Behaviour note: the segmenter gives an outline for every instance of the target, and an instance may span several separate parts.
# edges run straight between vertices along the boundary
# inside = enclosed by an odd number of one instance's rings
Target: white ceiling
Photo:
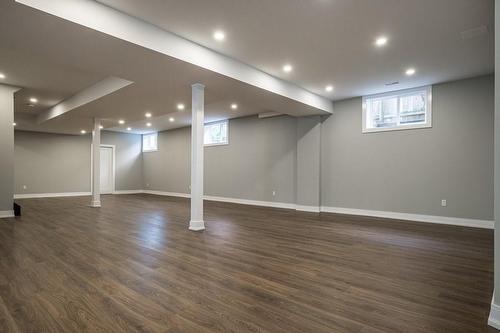
[[[126,0],[98,0],[102,3],[249,64],[266,72],[293,82],[302,87],[335,100],[398,89],[436,83],[490,73],[494,70],[494,43],[493,38],[494,0],[274,0],[270,1],[226,0],[150,0],[146,1]],[[459,33],[485,24],[491,33],[474,39],[462,40]],[[389,38],[388,46],[379,50],[373,46],[375,38],[383,34]],[[217,28],[226,31],[226,40],[221,43],[214,40],[211,35]],[[417,68],[417,75],[410,78],[404,76],[404,70],[411,66]],[[283,64],[288,62],[294,65],[294,72],[286,75],[281,69]],[[323,88],[328,84],[334,85],[335,91],[329,95]],[[399,86],[385,87],[386,83],[400,81]]]
[[[146,2],[129,0],[102,0],[101,2],[276,76],[334,100],[378,92],[435,83],[494,72],[493,0],[284,0],[262,1],[227,0],[150,0]],[[9,0],[0,2],[0,71],[8,75],[4,83],[24,87],[15,96],[16,121],[20,129],[76,134],[82,129],[90,130],[92,117],[103,117],[105,128],[123,131],[131,125],[136,133],[186,126],[190,124],[190,83],[201,82],[206,84],[207,121],[244,116],[264,112],[277,111],[294,115],[323,114],[317,109],[193,65],[15,3]],[[38,125],[34,120],[38,113],[109,76],[119,77],[135,82],[129,86],[50,121]],[[459,32],[486,24],[491,33],[472,39],[462,40]],[[384,33],[390,40],[386,48],[378,49],[373,46],[374,38]],[[213,40],[212,31],[222,28],[228,36],[223,44]],[[294,64],[294,71],[286,75],[280,70],[285,61]],[[417,74],[411,78],[405,77],[404,70],[410,66],[417,68]],[[146,127],[145,112],[153,112],[152,128]],[[36,96],[40,101],[34,108],[26,105],[30,96]],[[333,84],[336,90],[330,94],[324,91],[325,84]],[[176,110],[175,105],[180,102],[187,104],[184,113]],[[385,82],[400,81],[398,86],[386,87]],[[231,110],[230,105],[233,101],[239,104],[238,110]],[[117,126],[118,118],[128,122],[123,126]],[[175,118],[173,124],[167,120],[171,117]]]
[[[128,125],[133,128],[132,133],[142,133],[190,125],[191,84],[200,82],[206,85],[206,122],[255,114],[263,112],[276,111],[293,115],[324,114],[328,113],[289,98],[284,97],[168,56],[55,17],[25,6],[11,2],[0,2],[0,71],[8,76],[2,83],[23,87],[15,96],[15,119],[18,129],[73,134],[78,134],[83,129],[90,133],[93,117],[103,118],[104,128],[126,132]],[[106,77],[111,76],[122,78],[132,81],[131,85],[49,121],[39,124],[35,120],[39,113],[72,96]],[[39,101],[35,107],[27,106],[30,96],[35,96]],[[177,103],[184,103],[187,108],[181,112],[176,109]],[[147,120],[144,116],[145,112],[152,112],[153,118]],[[127,123],[117,127],[118,119],[124,119]],[[230,108],[232,103],[238,103],[237,111]],[[175,122],[163,121],[173,116]],[[147,127],[146,122],[151,122],[153,126]]]

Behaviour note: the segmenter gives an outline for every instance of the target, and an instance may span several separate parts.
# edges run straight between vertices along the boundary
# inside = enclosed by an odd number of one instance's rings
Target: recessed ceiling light
[[[406,70],[406,74],[407,76],[411,76],[415,74],[416,72],[417,71],[413,68],[410,68]]]
[[[291,72],[293,69],[292,65],[288,64],[285,64],[283,67],[283,71],[287,73]]]
[[[239,106],[235,103],[234,103],[232,104],[231,105],[231,109],[236,110],[238,107]]]
[[[123,124],[126,122],[123,120],[119,120],[119,122],[118,120],[119,124]]]
[[[32,97],[28,100],[32,103],[37,103],[38,101],[38,99],[34,97]]]
[[[388,38],[384,36],[380,36],[382,37],[378,37],[375,41],[375,45],[378,47],[381,47],[386,45],[388,41]]]
[[[100,124],[99,129],[103,129],[103,126],[101,125]]]
[[[177,109],[180,110],[184,110],[185,109],[185,105],[181,103],[180,102],[177,106]]]
[[[86,134],[86,131],[85,130],[81,130],[80,133],[82,134]]]
[[[218,30],[214,32],[213,37],[215,40],[220,41],[224,41],[226,36],[224,32],[220,30]]]
[[[15,122],[13,122],[13,126],[16,126],[18,124]]]
[[[172,117],[170,117],[169,120],[170,122],[174,122],[176,120]]]
[[[148,127],[151,127],[152,124],[150,123],[146,123],[147,128]]]
[[[127,131],[131,131],[133,129],[131,127],[127,127]]]
[[[7,76],[3,73],[0,73],[0,79],[5,79],[6,77]]]
[[[146,118],[151,118],[152,116],[153,115],[149,112],[148,111],[145,115]]]
[[[334,89],[332,85],[327,85],[325,88],[326,91],[328,92],[332,92]]]

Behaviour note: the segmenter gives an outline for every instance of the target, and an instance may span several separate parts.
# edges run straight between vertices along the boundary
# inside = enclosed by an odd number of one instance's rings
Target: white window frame
[[[423,87],[415,88],[396,91],[385,93],[366,96],[362,97],[362,133],[367,133],[391,131],[405,130],[427,128],[432,128],[432,86],[425,86]],[[392,96],[398,97],[397,115],[398,125],[393,127],[389,127],[371,128],[367,127],[367,105],[366,101],[369,99],[387,97]],[[419,124],[411,124],[405,125],[399,124],[400,101],[400,97],[407,95],[411,95],[417,92],[421,92],[426,91],[426,122]]]
[[[151,133],[143,134],[141,138],[142,142],[141,141],[142,152],[145,153],[154,152],[158,151],[158,132],[155,132]],[[147,135],[156,135],[156,149],[146,150],[144,148],[144,136]]]
[[[203,139],[205,136],[205,126],[210,125],[212,125],[222,123],[226,123],[227,133],[227,142],[221,143],[204,144],[205,147],[229,145],[229,136],[230,132],[229,125],[229,120],[226,119],[226,120],[217,121],[204,124],[203,135]]]

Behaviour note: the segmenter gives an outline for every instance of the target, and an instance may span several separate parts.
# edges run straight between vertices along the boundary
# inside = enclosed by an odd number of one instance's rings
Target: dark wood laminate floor
[[[188,231],[189,202],[185,199],[140,195],[103,196],[103,209],[88,208],[89,197],[20,200],[24,214],[22,218],[0,220],[0,332],[342,332],[378,333],[383,332],[495,332],[486,325],[492,293],[493,265],[493,231],[327,214],[297,213],[293,211],[210,202],[205,204],[207,231],[198,233]]]

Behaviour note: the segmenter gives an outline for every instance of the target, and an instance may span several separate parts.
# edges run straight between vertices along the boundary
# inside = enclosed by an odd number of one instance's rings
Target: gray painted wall
[[[0,85],[0,170],[0,212],[11,212],[13,209],[13,194],[14,186],[13,182],[14,168],[14,131],[13,127],[14,115],[14,92],[18,89],[5,85]]]
[[[495,190],[494,200],[495,232],[494,249],[495,289],[495,303],[500,305],[500,80],[500,75],[499,71],[500,67],[500,0],[496,0],[495,3],[495,107],[495,139],[495,178],[494,184]]]
[[[361,127],[362,107],[360,98],[336,102],[333,115],[324,120],[322,127],[322,205],[326,206],[398,212],[491,220],[493,216],[493,108],[494,94],[493,75],[437,85],[433,86],[433,127],[428,129],[383,132],[362,134]],[[448,207],[441,207],[441,199],[447,199]]]
[[[320,167],[321,161],[320,157],[321,149],[321,116],[313,116],[311,117],[303,117],[297,119],[297,154],[296,201],[297,205],[316,207],[320,207]]]
[[[229,131],[229,145],[205,147],[205,163],[204,186],[206,195],[255,200],[289,203],[295,203],[296,123],[296,119],[289,116],[261,119],[255,116],[230,120]],[[190,127],[175,130],[162,132],[158,136],[159,152],[144,153],[143,160],[144,183],[146,189],[183,193],[189,193],[190,175]],[[274,190],[276,195],[271,195]]]
[[[78,136],[19,131],[15,131],[15,194],[51,193],[74,192],[90,192],[90,148],[91,140],[89,135],[83,136]],[[142,169],[141,136],[136,135],[102,131],[101,144],[116,145],[116,153],[115,182],[116,190],[137,190],[142,188]],[[23,189],[24,184],[27,188]]]
[[[102,131],[101,144],[114,145],[116,146],[115,156],[116,160],[115,173],[115,190],[141,190],[143,183],[142,158],[142,136],[108,131]]]
[[[437,85],[433,89],[433,128],[424,129],[361,134],[361,98],[335,102],[335,113],[320,124],[312,118],[299,119],[286,116],[262,119],[255,116],[230,120],[229,130],[230,145],[205,147],[205,194],[215,196],[315,206],[321,194],[321,205],[326,206],[491,220],[493,216],[493,137],[494,84],[492,75]],[[89,191],[90,175],[90,137],[16,132],[15,173],[16,193],[77,192]],[[131,190],[146,189],[189,194],[190,172],[190,127],[159,133],[159,151],[141,154],[141,137],[103,131],[103,144],[115,144],[117,148],[116,190]],[[448,201],[448,207],[441,207],[441,198]],[[321,173],[320,192],[317,177]],[[29,187],[26,191],[21,188],[24,183]]]

